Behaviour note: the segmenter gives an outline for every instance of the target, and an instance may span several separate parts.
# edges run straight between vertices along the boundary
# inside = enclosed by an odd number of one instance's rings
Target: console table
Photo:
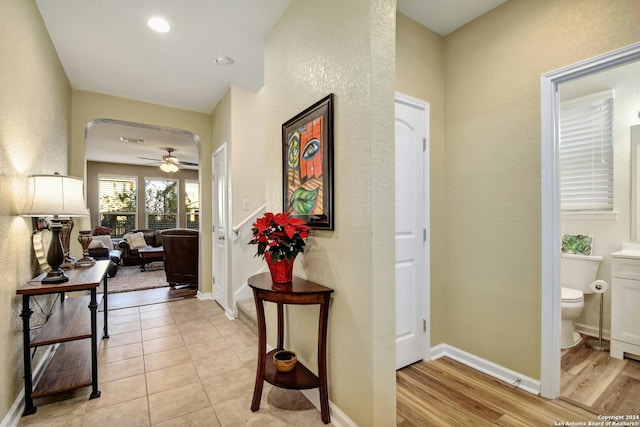
[[[294,277],[292,283],[286,284],[273,284],[269,273],[262,273],[250,277],[247,284],[252,288],[257,310],[258,334],[258,360],[255,384],[251,410],[254,412],[259,410],[264,380],[275,386],[290,389],[307,389],[319,387],[322,421],[326,424],[330,422],[327,380],[327,361],[326,356],[327,328],[330,297],[333,289],[318,284],[304,279]],[[284,349],[284,315],[283,304],[294,304],[305,305],[320,304],[318,331],[318,375],[313,374],[308,368],[298,361],[292,371],[286,373],[277,371],[273,362],[273,355],[276,351]],[[277,304],[277,348],[267,353],[266,348],[266,326],[263,300]]]
[[[44,284],[40,281],[47,273],[38,276],[16,290],[16,294],[22,296],[23,343],[24,359],[25,409],[23,416],[35,413],[37,409],[32,402],[36,398],[92,385],[91,399],[99,397],[98,382],[97,344],[98,340],[97,311],[98,305],[97,288],[102,280],[104,284],[104,293],[102,298],[104,313],[103,338],[108,338],[107,271],[110,260],[96,261],[94,266],[65,270],[70,281],[56,284]],[[31,340],[30,316],[34,313],[30,308],[30,297],[48,294],[60,294],[60,306]],[[31,359],[31,349],[56,343],[60,344],[35,388],[33,386]],[[91,295],[74,297],[65,299],[65,292],[89,291]],[[90,360],[86,357],[90,352]]]

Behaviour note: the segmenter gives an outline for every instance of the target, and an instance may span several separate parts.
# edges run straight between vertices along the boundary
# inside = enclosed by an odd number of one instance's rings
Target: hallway
[[[69,393],[36,400],[37,413],[21,419],[19,426],[62,426],[66,427],[87,426],[169,426],[188,425],[217,427],[222,426],[264,425],[323,426],[319,412],[297,391],[281,390],[265,384],[260,410],[254,413],[250,410],[255,374],[257,339],[241,322],[229,320],[219,306],[211,300],[190,299],[109,311],[109,326],[110,338],[102,341],[99,353],[99,386],[102,397],[88,401],[90,388],[83,388]]]

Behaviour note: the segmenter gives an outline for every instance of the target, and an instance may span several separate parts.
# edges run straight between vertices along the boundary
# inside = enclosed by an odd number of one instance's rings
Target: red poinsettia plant
[[[273,261],[285,259],[292,261],[299,253],[304,252],[305,243],[304,239],[308,238],[310,227],[302,220],[295,217],[291,217],[285,212],[274,214],[267,211],[263,217],[257,219],[256,223],[253,224],[253,237],[249,243],[258,245],[256,256],[261,256],[265,258],[267,251]]]

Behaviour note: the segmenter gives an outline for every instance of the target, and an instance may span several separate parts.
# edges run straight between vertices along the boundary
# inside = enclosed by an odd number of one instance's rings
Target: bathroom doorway
[[[568,385],[567,370],[572,375],[589,375],[585,372],[580,373],[579,365],[604,366],[599,362],[590,363],[584,352],[578,361],[576,354],[579,347],[574,348],[575,352],[563,351],[564,355],[574,359],[561,361],[560,340],[560,237],[562,233],[585,233],[593,235],[596,254],[604,256],[597,278],[610,282],[611,274],[611,253],[621,249],[621,243],[631,241],[630,174],[630,155],[629,132],[614,131],[614,207],[606,219],[587,214],[580,219],[565,215],[560,211],[559,194],[559,159],[557,135],[559,103],[565,100],[604,90],[613,84],[610,73],[622,73],[629,67],[637,67],[640,56],[640,43],[625,48],[543,75],[541,79],[542,139],[542,233],[541,252],[542,274],[542,324],[541,393],[544,397],[557,398],[561,396],[563,386]],[[576,320],[578,333],[597,336],[599,320],[599,296],[585,295],[585,310]],[[601,395],[616,378],[611,375],[605,380],[592,379],[583,381],[594,384],[585,403],[577,402],[581,406],[594,406],[598,400],[597,391],[601,389]],[[636,104],[635,111],[615,112],[614,116],[626,117],[627,122],[622,127],[640,123]],[[610,298],[605,294],[603,323],[605,332],[603,336],[607,338],[610,313]],[[633,91],[637,100],[636,85],[628,83],[616,83],[618,88],[611,88],[620,95]],[[601,353],[598,357],[602,362],[609,359],[608,353]],[[626,369],[617,367],[609,370],[609,374]],[[598,381],[609,381],[609,385]]]

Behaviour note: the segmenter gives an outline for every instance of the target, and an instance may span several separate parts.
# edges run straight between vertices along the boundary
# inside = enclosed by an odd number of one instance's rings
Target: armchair
[[[167,280],[173,288],[179,284],[194,286],[198,285],[199,236],[199,232],[196,230],[178,228],[165,230],[161,232],[161,240],[164,251],[164,266]]]

